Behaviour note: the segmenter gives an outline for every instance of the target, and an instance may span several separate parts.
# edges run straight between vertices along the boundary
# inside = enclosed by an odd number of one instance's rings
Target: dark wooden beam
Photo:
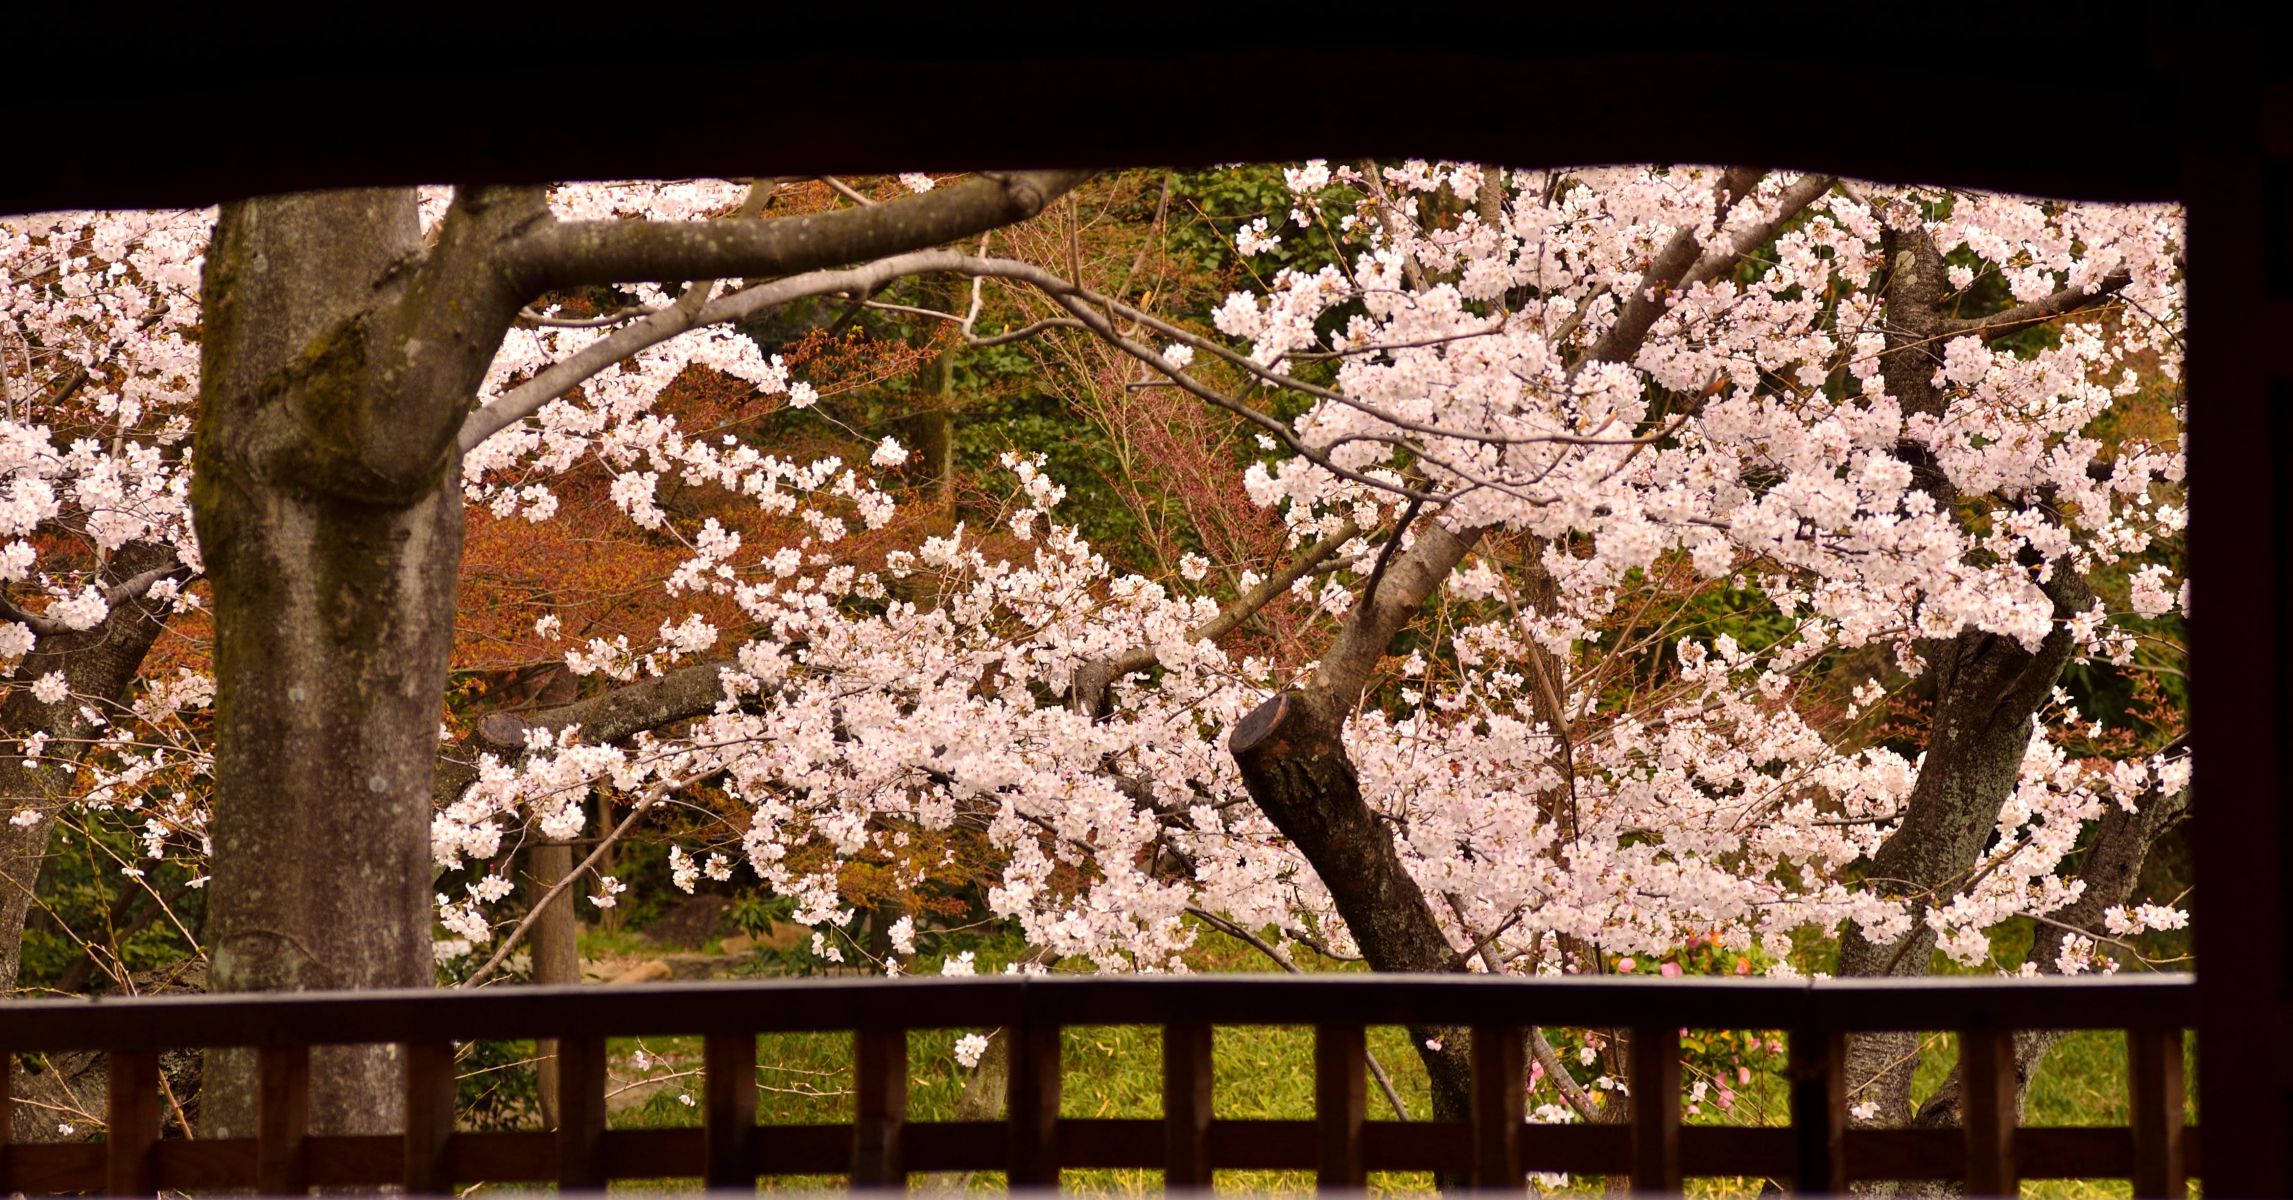
[[[1390,25],[1368,40],[1343,23],[1285,23],[1275,37],[1110,38],[1017,29],[983,35],[972,16],[938,22],[919,13],[853,33],[775,9],[767,20],[638,16],[595,22],[485,22],[474,10],[447,21],[369,25],[354,39],[323,36],[305,24],[139,18],[104,29],[101,71],[136,86],[89,86],[90,60],[71,53],[20,56],[10,70],[11,115],[45,134],[0,180],[0,212],[70,207],[199,205],[246,194],[363,185],[1210,163],[1372,155],[1463,158],[1528,166],[1641,161],[1732,162],[2100,198],[2159,198],[2175,193],[2179,43],[2153,19],[2080,34],[2038,11],[1986,13],[1986,42],[2048,46],[2048,61],[2079,65],[2028,82],[1984,56],[1909,45],[1879,15],[1827,14],[1820,37],[1790,38],[1803,14],[1730,17],[1750,30],[1731,45],[1700,21],[1611,22],[1538,10],[1481,13],[1454,33]],[[1873,123],[1868,95],[1901,86],[1911,53],[1926,119]],[[51,38],[12,27],[15,45],[62,45],[87,31],[64,26]],[[705,83],[663,91],[656,82],[692,77]],[[1395,86],[1439,103],[1397,101]]]

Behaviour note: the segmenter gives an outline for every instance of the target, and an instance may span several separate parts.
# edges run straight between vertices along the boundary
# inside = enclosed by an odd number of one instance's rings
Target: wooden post
[[[558,1191],[602,1191],[606,1181],[602,1142],[605,1125],[606,1052],[604,1039],[594,1036],[560,1037],[557,1048],[559,1078],[557,1139],[559,1164]]]
[[[1636,1027],[1630,1048],[1632,1135],[1632,1189],[1640,1195],[1677,1195],[1682,1189],[1678,1150],[1680,1118],[1680,1047],[1678,1026]]]
[[[452,1042],[416,1042],[403,1046],[406,1087],[403,1184],[409,1195],[450,1195],[453,1182],[447,1159],[447,1147],[454,1130],[455,1068],[454,1048]]]
[[[908,1180],[902,1153],[903,1128],[906,1120],[909,1060],[905,1029],[870,1029],[855,1032],[855,1101],[853,1150],[849,1181],[852,1188],[886,1188],[905,1192]]]
[[[1061,1096],[1061,1031],[1058,1025],[1023,1020],[1007,1028],[1010,1039],[1007,1114],[1009,1145],[1008,1183],[1011,1188],[1057,1187],[1059,1180],[1056,1133]]]
[[[1840,1032],[1803,1028],[1790,1031],[1787,1072],[1790,1083],[1790,1111],[1794,1140],[1795,1193],[1801,1195],[1844,1195],[1847,1190],[1844,1138],[1847,1099],[1844,1079],[1845,1037]]]
[[[1359,1190],[1367,1184],[1362,1144],[1366,1116],[1365,1031],[1361,1025],[1317,1025],[1315,1035],[1316,1118],[1318,1134],[1318,1190]]]
[[[1473,1185],[1477,1190],[1521,1191],[1524,1175],[1521,1148],[1525,1118],[1526,1074],[1524,1029],[1510,1026],[1481,1026],[1471,1030],[1471,1112],[1474,1153]]]
[[[2013,1196],[2019,1191],[2014,1149],[2016,1090],[2014,1033],[2010,1030],[1980,1028],[1961,1031],[1962,1116],[1966,1141],[1966,1194],[1974,1196]]]
[[[2134,1149],[2133,1196],[2180,1200],[2188,1194],[2184,1145],[2185,1105],[2183,1037],[2180,1029],[2136,1029],[2128,1032],[2130,1123]]]
[[[528,936],[531,966],[530,982],[535,985],[578,985],[581,981],[575,894],[565,893],[539,913]],[[573,859],[571,844],[543,838],[538,819],[528,824],[528,904],[535,904],[572,871]],[[545,1128],[555,1129],[558,1123],[557,1099],[559,1086],[555,1039],[539,1039],[536,1043],[536,1085]],[[504,742],[521,743],[526,723],[503,713],[492,713],[480,721],[479,733],[498,748]]]
[[[2208,919],[2193,923],[2194,952],[2205,967],[2198,981],[2198,1083],[2206,1143],[2203,1191],[2216,1196],[2293,1195],[2293,993],[2281,953],[2293,931],[2293,827],[2283,797],[2293,778],[2293,696],[2287,688],[2293,638],[2283,619],[2293,581],[2293,366],[2277,348],[2293,299],[2293,109],[2274,64],[2276,42],[2194,17],[2187,22],[2175,145],[2183,166],[2178,192],[2185,200],[2189,329],[2184,380],[2192,400],[2183,442],[2191,475],[2206,478],[2204,511],[2186,530],[2189,574],[2221,598],[2190,626],[2190,704],[2204,716],[2208,744],[2224,748],[2198,769],[2211,802],[2191,825],[2196,875],[2206,880]]]
[[[305,1142],[308,1127],[310,1047],[302,1045],[262,1048],[257,1054],[257,1192],[263,1196],[303,1194],[308,1188]]]
[[[14,1193],[8,1162],[13,1118],[13,1099],[12,1084],[14,1052],[0,1049],[0,1197]]]
[[[1208,1024],[1168,1024],[1163,1031],[1163,1099],[1165,1126],[1164,1188],[1169,1191],[1184,1188],[1209,1189],[1214,1181],[1207,1150],[1207,1134],[1213,1111],[1213,1030]]]
[[[157,1052],[113,1050],[108,1057],[108,1102],[105,1153],[105,1192],[111,1195],[150,1195],[156,1191],[152,1162],[160,1126],[159,1059]]]
[[[757,1043],[755,1033],[711,1033],[704,1038],[704,1187],[709,1190],[731,1189],[754,1192],[758,1173],[754,1159],[757,1092]]]

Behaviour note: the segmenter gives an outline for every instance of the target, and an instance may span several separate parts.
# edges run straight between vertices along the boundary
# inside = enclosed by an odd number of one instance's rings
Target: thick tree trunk
[[[420,986],[432,982],[429,828],[433,775],[463,533],[454,427],[508,320],[499,300],[455,285],[452,260],[486,212],[458,204],[426,264],[413,191],[379,190],[258,199],[224,207],[205,267],[202,385],[192,502],[216,602],[216,750],[209,936],[215,990],[286,990]],[[322,1048],[313,1059],[312,1131],[385,1134],[399,1128],[403,1100],[393,1047]],[[244,1133],[247,1117],[246,1055],[220,1055],[212,1067],[210,1116],[218,1133]]]
[[[1435,919],[1424,894],[1402,864],[1390,836],[1362,799],[1355,769],[1341,744],[1343,710],[1320,691],[1286,691],[1263,703],[1236,726],[1228,742],[1253,801],[1314,867],[1367,962],[1380,971],[1437,973],[1461,971],[1463,964]],[[1411,1026],[1410,1037],[1430,1076],[1435,1119],[1464,1119],[1470,1112],[1470,1069],[1464,1030],[1448,1027]]]
[[[1963,888],[2018,780],[2020,765],[2033,734],[2032,718],[2056,685],[2075,648],[2062,622],[2093,605],[2092,589],[2066,562],[2058,562],[2044,586],[2058,625],[2034,653],[2011,639],[1971,630],[1925,646],[1936,698],[1926,754],[1902,823],[1873,856],[1867,879],[1884,892],[1942,905]],[[1899,400],[1906,415],[1941,416],[1948,402],[1933,382],[1942,342],[1961,329],[1943,311],[1950,291],[1941,254],[1923,230],[1887,231],[1883,243],[1890,266],[1885,291],[1889,351],[1881,361],[1888,392]],[[1914,1034],[1875,1034],[1849,1038],[1847,1078],[1852,1100],[1878,1103],[1871,1125],[1945,1127],[1958,1121],[1956,1086],[1947,1086],[1914,1114],[1910,1097],[1919,1044]],[[2182,803],[2160,801],[2157,813],[2136,821],[2105,818],[2089,895],[2096,908],[2075,922],[2098,922],[2101,905],[2125,902],[2148,846]],[[1890,943],[1874,943],[1852,925],[1842,935],[1837,974],[1844,977],[1912,976],[1927,973],[1937,940],[1924,921],[1915,920],[1909,932]],[[1914,468],[1914,477],[1945,512],[1957,503],[1957,493],[1924,446],[1906,441],[1898,452]],[[2025,1034],[2017,1043],[2018,1098],[2055,1037]],[[2040,969],[2052,972],[2061,934],[2040,937]]]
[[[1872,886],[1887,894],[1913,896],[1939,906],[1960,891],[1994,830],[2001,809],[2014,788],[2032,735],[2032,717],[2055,685],[2074,648],[2069,633],[2058,627],[2033,654],[2012,639],[1971,631],[1927,648],[1935,678],[1936,700],[1926,755],[1901,824],[1873,857],[1867,876]],[[1917,1034],[1873,1034],[1850,1038],[1846,1080],[1856,1100],[1878,1102],[1877,1124],[1895,1126],[1910,1123],[1910,1089],[1917,1056]],[[1915,917],[1907,934],[1887,943],[1872,942],[1852,923],[1843,934],[1836,974],[1843,977],[1918,976],[1929,972],[1937,938],[1931,927]],[[2047,586],[2059,620],[2089,607],[2092,596],[2080,578],[2065,568]]]
[[[217,593],[217,748],[210,942],[215,990],[289,990],[423,986],[433,981],[429,786],[452,624],[461,535],[460,499],[450,479],[408,512],[230,485],[210,475],[204,480],[201,522]],[[398,1128],[400,1101],[392,1048],[328,1048],[314,1056],[313,1130],[385,1134]]]
[[[1313,866],[1366,960],[1375,970],[1395,972],[1456,972],[1465,967],[1391,840],[1361,795],[1356,770],[1342,744],[1343,720],[1358,701],[1391,639],[1479,540],[1481,530],[1453,533],[1431,519],[1423,523],[1412,546],[1393,555],[1351,614],[1307,685],[1273,696],[1245,717],[1229,736],[1229,747],[1253,801]],[[1435,1119],[1465,1119],[1470,1109],[1470,1064],[1465,1030],[1412,1027],[1411,1040],[1429,1072]]]
[[[27,687],[11,688],[0,702],[0,738],[13,752],[0,755],[0,1000],[14,994],[20,975],[22,934],[37,892],[41,864],[55,825],[55,816],[71,795],[76,774],[66,765],[78,759],[84,740],[97,730],[79,711],[84,706],[100,710],[123,708],[145,659],[167,620],[169,606],[137,594],[114,605],[103,623],[90,630],[43,635],[12,676],[27,683],[54,671],[63,673],[72,695],[57,704],[42,704]],[[177,562],[174,546],[139,541],[120,548],[103,577],[111,586]],[[47,765],[27,768],[22,753],[22,739],[38,732],[48,733]],[[40,814],[38,821],[19,826],[10,819],[26,808]]]

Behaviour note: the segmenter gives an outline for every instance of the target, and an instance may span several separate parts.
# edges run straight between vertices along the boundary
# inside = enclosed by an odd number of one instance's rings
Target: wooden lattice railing
[[[1626,1175],[1642,1193],[1677,1192],[1683,1175],[1772,1177],[1806,1193],[1842,1192],[1853,1179],[1963,1179],[1972,1194],[2012,1194],[2019,1178],[2132,1178],[2136,1196],[2182,1196],[2197,1159],[2197,1129],[2184,1127],[2182,1031],[2192,1023],[2196,986],[2186,977],[2033,981],[1793,981],[1191,976],[874,980],[40,1001],[0,1005],[0,1194],[254,1187],[267,1194],[385,1183],[428,1194],[479,1181],[546,1181],[592,1191],[617,1178],[697,1177],[710,1187],[753,1188],[760,1175],[845,1174],[855,1186],[899,1185],[912,1171],[1005,1170],[1013,1186],[1055,1185],[1062,1168],[1161,1168],[1168,1187],[1201,1186],[1220,1169],[1314,1170],[1323,1187],[1360,1187],[1370,1171],[1444,1171],[1492,1188],[1519,1189],[1527,1170]],[[1964,1129],[1848,1129],[1842,1059],[1847,1034],[1880,1030],[1957,1031],[1966,1078]],[[2012,1034],[2037,1029],[2126,1031],[2131,1123],[2122,1127],[2017,1128]],[[1789,1127],[1682,1126],[1679,1041],[1682,1029],[1784,1030],[1789,1040]],[[1524,1030],[1531,1025],[1631,1029],[1633,1117],[1627,1125],[1543,1125],[1525,1121]],[[1367,1026],[1454,1025],[1473,1030],[1474,1105],[1469,1122],[1367,1120],[1363,1045]],[[1240,1025],[1313,1026],[1318,1116],[1310,1120],[1231,1120],[1212,1117],[1212,1029]],[[1165,1047],[1162,1120],[1060,1117],[1060,1029],[1080,1025],[1160,1026]],[[555,1132],[455,1132],[454,1042],[556,1038],[561,1069]],[[977,1122],[907,1122],[907,1030],[1000,1027],[1011,1040],[1007,1119]],[[9,1068],[18,1053],[93,1049],[108,1053],[108,1133],[103,1143],[9,1144]],[[834,1125],[757,1126],[757,1036],[798,1030],[854,1033],[854,1120]],[[705,1048],[700,1127],[607,1130],[605,1039],[631,1035],[699,1035]],[[305,1133],[312,1045],[395,1042],[405,1049],[407,1119],[403,1136],[318,1136]],[[160,1051],[250,1046],[258,1050],[258,1137],[243,1139],[161,1140]]]

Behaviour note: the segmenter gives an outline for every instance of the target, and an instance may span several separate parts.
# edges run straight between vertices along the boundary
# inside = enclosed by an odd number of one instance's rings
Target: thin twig
[[[658,781],[641,795],[630,813],[605,837],[600,839],[595,849],[537,900],[521,920],[504,939],[491,958],[457,987],[472,988],[479,986],[501,966],[517,943],[544,911],[585,874],[592,872],[598,861],[668,792],[683,785],[685,781]]]
[[[1235,923],[1197,906],[1189,906],[1186,911],[1216,928],[1249,944],[1291,974],[1303,974],[1303,970],[1285,959],[1260,937]],[[1365,1049],[1364,1056],[1369,1069],[1399,1120],[1406,1121],[1411,1119],[1387,1073],[1373,1053]]]

